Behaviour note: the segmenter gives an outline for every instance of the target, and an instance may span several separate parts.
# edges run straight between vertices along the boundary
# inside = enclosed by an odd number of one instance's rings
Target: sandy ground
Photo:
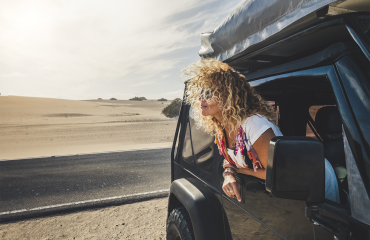
[[[167,118],[159,113],[171,101],[161,102],[153,100],[141,101],[118,100],[114,101],[105,100],[99,101],[81,101],[54,99],[7,96],[0,96],[0,160],[77,154],[112,151],[120,151],[130,149],[142,149],[147,148],[170,147],[176,126],[176,120]]]
[[[0,160],[11,160],[16,159],[101,152],[170,147],[172,143],[177,121],[160,115],[161,110],[171,101],[161,102],[153,100],[141,101],[115,100],[99,100],[84,101],[8,96],[0,96]],[[0,239],[12,240],[17,239],[165,239],[165,227],[167,199],[157,199],[149,201],[134,203],[121,206],[48,217],[4,224],[0,225]]]
[[[0,239],[9,240],[32,239],[38,240],[57,239],[94,239],[98,240],[105,239],[165,239],[165,231],[167,208],[167,198],[162,198],[136,203],[90,211],[86,211],[64,215],[33,219],[19,222],[0,225]]]

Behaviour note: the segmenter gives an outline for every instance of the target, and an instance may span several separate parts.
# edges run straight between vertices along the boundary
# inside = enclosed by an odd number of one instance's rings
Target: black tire
[[[189,214],[188,213],[184,207],[180,207],[172,210],[167,220],[167,225],[166,229],[167,235],[167,240],[195,240],[194,234]]]

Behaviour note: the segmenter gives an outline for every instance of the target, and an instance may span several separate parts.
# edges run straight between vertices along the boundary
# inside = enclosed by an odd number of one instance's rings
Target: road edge
[[[0,224],[3,224],[36,218],[41,217],[48,217],[56,215],[61,215],[76,212],[88,210],[93,210],[106,207],[117,206],[151,200],[152,199],[163,198],[168,197],[169,189],[161,190],[148,192],[118,196],[99,199],[90,200],[72,203],[61,204],[49,206],[40,207],[32,209],[27,209],[5,212],[0,212]]]

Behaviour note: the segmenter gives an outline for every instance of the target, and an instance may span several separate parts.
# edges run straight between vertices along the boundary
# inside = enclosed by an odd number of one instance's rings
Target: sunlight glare
[[[53,12],[49,9],[40,5],[28,5],[25,4],[16,8],[9,9],[5,17],[7,21],[8,25],[8,29],[16,36],[13,37],[30,37],[34,38],[41,34],[49,28],[52,24],[54,19]]]

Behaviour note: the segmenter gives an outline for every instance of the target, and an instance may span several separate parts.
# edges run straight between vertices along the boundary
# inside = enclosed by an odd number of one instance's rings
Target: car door
[[[238,174],[241,185],[242,202],[240,203],[236,200],[223,195],[222,203],[225,210],[226,219],[230,227],[230,238],[235,239],[314,239],[313,225],[305,217],[305,203],[301,201],[282,199],[273,197],[266,192],[265,187],[265,181],[254,177]]]

